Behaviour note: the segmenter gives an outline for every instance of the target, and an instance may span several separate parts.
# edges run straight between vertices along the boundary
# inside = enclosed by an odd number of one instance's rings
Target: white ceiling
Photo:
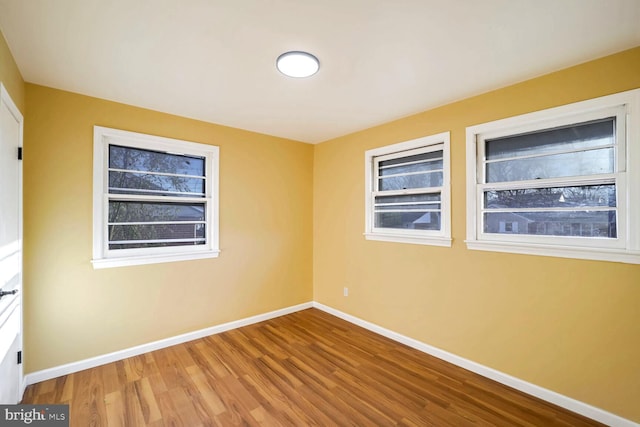
[[[211,122],[312,143],[324,141],[595,58],[640,45],[640,0],[102,0],[0,0],[0,25],[25,81]],[[276,56],[288,50],[306,50],[321,60],[320,72],[307,80],[287,78],[275,69]]]

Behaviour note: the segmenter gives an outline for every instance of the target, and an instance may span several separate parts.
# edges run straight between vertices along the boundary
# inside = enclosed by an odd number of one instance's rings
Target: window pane
[[[443,151],[442,150],[438,151],[429,152],[410,156],[396,158],[379,162],[379,167],[384,167],[393,165],[397,165],[405,163],[414,162],[424,160],[437,159],[443,157]]]
[[[109,249],[130,249],[149,248],[164,247],[185,246],[202,245],[205,243],[203,239],[202,241],[196,241],[198,242],[189,241],[167,242],[162,242],[142,243],[138,242],[130,243],[109,243]]]
[[[529,180],[551,178],[614,173],[614,148],[607,148],[589,151],[560,154],[531,158],[501,161],[486,164],[486,182],[499,182]]]
[[[441,210],[441,205],[440,201],[441,197],[439,192],[432,194],[401,195],[397,196],[379,196],[375,197],[374,208],[376,212],[382,211],[397,210],[407,211],[414,210],[425,212],[429,210]]]
[[[528,189],[517,189],[511,190],[489,191],[485,191],[485,207],[490,209],[509,208],[582,207],[616,207],[616,189],[614,184],[607,185],[581,186]]]
[[[427,210],[440,210],[441,208],[440,203],[436,203],[430,202],[432,203],[425,203],[409,205],[395,205],[385,206],[387,205],[382,206],[376,205],[375,210],[376,212],[380,211],[401,210],[405,211],[414,210],[424,211]]]
[[[615,238],[617,234],[616,225],[616,212],[612,211],[569,211],[525,212],[510,213],[506,212],[489,212],[484,214],[484,233],[539,235],[558,236]]]
[[[196,238],[205,239],[205,224],[177,224],[156,224],[134,225],[109,225],[109,241],[140,240],[151,240],[192,239]],[[189,244],[204,244],[204,239],[202,242]],[[168,242],[170,247],[173,243]]]
[[[205,189],[205,182],[203,178],[189,178],[174,176],[154,175],[137,173],[109,171],[109,192],[113,194],[147,194],[173,196],[204,197]]]
[[[441,158],[440,160],[420,163],[405,165],[396,166],[384,169],[380,169],[379,174],[382,176],[398,174],[416,172],[438,170],[443,170],[443,162]]]
[[[490,160],[527,155],[588,148],[611,144],[615,143],[615,117],[602,120],[590,122],[525,134],[494,139],[486,141],[486,159]]]
[[[386,196],[379,196],[375,197],[375,204],[388,203],[399,203],[422,202],[429,202],[440,201],[441,197],[440,193],[434,193],[430,194],[418,194],[408,195]]]
[[[121,201],[109,201],[109,223],[122,222],[146,222],[169,221],[205,221],[205,204],[165,203],[139,202]]]
[[[205,159],[201,157],[188,156],[176,154],[171,154],[160,152],[120,146],[114,145],[109,145],[109,168],[175,174],[179,174],[195,176],[205,176]]]
[[[441,172],[436,172],[412,175],[390,177],[388,178],[379,178],[379,191],[395,190],[412,189],[417,188],[440,187],[443,183],[443,173]]]
[[[389,212],[387,213],[375,213],[375,227],[383,228],[406,229],[440,230],[440,212]]]

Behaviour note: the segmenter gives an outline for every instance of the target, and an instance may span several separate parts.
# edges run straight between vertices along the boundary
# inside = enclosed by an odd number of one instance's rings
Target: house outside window
[[[439,134],[369,150],[365,152],[366,205],[365,210],[365,239],[442,246],[451,246],[450,221],[450,213],[449,132]]]
[[[640,90],[635,90],[467,128],[467,246],[473,249],[625,262],[640,263],[640,113]]]
[[[100,268],[205,258],[218,257],[218,147],[166,138],[94,126],[94,245],[93,262],[94,268]]]

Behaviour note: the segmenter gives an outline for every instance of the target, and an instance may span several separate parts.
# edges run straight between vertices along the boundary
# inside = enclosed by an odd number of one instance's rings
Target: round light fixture
[[[291,77],[301,78],[308,77],[315,74],[319,69],[319,61],[315,56],[306,52],[298,51],[292,51],[281,54],[277,59],[276,64],[279,71],[285,75]]]

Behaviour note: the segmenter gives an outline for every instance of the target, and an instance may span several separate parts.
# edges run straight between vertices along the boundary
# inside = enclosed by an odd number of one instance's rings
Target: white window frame
[[[219,251],[219,148],[215,146],[97,126],[94,126],[93,193],[93,254],[92,265],[96,269],[199,259],[219,257]],[[206,234],[206,244],[200,245],[123,249],[108,249],[108,217],[109,195],[108,191],[109,145],[115,145],[205,158],[205,197],[197,200],[205,204]]]
[[[466,128],[467,192],[467,237],[465,241],[469,249],[513,253],[640,264],[640,88],[611,95],[473,126]],[[553,180],[568,185],[586,185],[590,183],[598,184],[604,179],[615,179],[617,192],[617,238],[571,237],[513,234],[484,233],[482,222],[483,192],[488,189],[500,188],[501,183],[485,184],[483,167],[485,140],[493,138],[540,130],[607,117],[616,116],[616,133],[617,145],[615,159],[616,169],[614,173],[600,176],[560,178]],[[531,188],[538,188],[536,182],[530,181]]]
[[[365,151],[365,229],[364,236],[368,240],[451,247],[450,177],[450,131],[415,139]],[[426,149],[433,151],[443,150],[443,183],[440,189],[441,199],[441,209],[440,230],[432,230],[396,229],[375,227],[374,201],[377,194],[376,165],[376,160],[383,156],[394,158],[412,155],[411,151]],[[411,194],[412,190],[407,190],[405,194]]]

